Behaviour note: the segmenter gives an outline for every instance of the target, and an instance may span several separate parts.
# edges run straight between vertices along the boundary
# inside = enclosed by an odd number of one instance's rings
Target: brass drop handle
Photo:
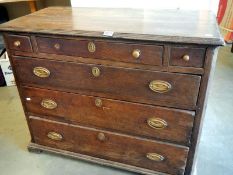
[[[139,49],[134,49],[132,53],[132,56],[137,59],[138,58],[140,57],[140,53],[141,54]]]
[[[14,46],[17,47],[19,47],[21,44],[21,42],[17,40],[17,41],[14,42]]]
[[[34,67],[33,70],[34,75],[36,75],[36,76],[41,78],[45,78],[50,76],[50,72],[47,68],[41,67]]]
[[[181,58],[185,61],[188,62],[190,60],[190,56],[189,55],[185,55]]]
[[[164,93],[170,91],[172,86],[171,85],[171,84],[165,81],[159,80],[154,80],[150,82],[149,87],[152,91],[159,93]]]
[[[104,141],[105,141],[106,138],[104,133],[98,133],[97,138],[99,139],[97,140]]]
[[[98,107],[102,107],[102,100],[100,98],[96,98],[95,101],[95,105]]]
[[[159,154],[155,153],[148,153],[147,152],[146,157],[150,160],[158,162],[162,162],[165,158],[165,157]]]
[[[60,44],[56,43],[55,45],[54,43],[54,47],[56,50],[60,50]]]
[[[100,75],[100,69],[97,67],[93,67],[92,70],[92,75],[95,77],[99,77]]]
[[[96,47],[94,43],[95,42],[89,42],[88,45],[88,51],[92,53],[96,51]]]
[[[55,109],[57,107],[57,103],[54,101],[50,99],[43,99],[41,102],[41,106],[47,109]]]
[[[151,117],[153,118],[149,118],[147,121],[147,123],[151,128],[158,129],[165,129],[163,128],[167,127],[168,124],[167,123],[165,120],[159,118]]]
[[[60,141],[63,139],[63,136],[60,134],[56,132],[52,131],[50,132],[48,132],[47,136],[48,138],[53,140]]]

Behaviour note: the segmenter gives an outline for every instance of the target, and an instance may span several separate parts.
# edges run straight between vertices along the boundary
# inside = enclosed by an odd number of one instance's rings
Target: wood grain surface
[[[137,166],[133,166],[131,165],[113,161],[100,158],[87,155],[78,153],[76,153],[60,149],[45,146],[31,142],[30,142],[28,146],[28,150],[31,152],[39,153],[43,152],[44,153],[51,153],[56,155],[65,157],[65,158],[69,157],[70,158],[82,160],[94,163],[101,165],[108,166],[116,168],[118,168],[134,172],[147,175],[158,175],[156,174],[163,175],[169,175],[169,174],[156,171],[143,168]]]
[[[203,67],[205,55],[206,50],[205,48],[201,48],[183,47],[171,47],[170,58],[170,65],[173,66],[190,67],[199,67],[197,68]],[[189,61],[188,59],[187,61],[183,58],[185,55],[189,57]]]
[[[190,175],[195,167],[196,158],[200,135],[206,104],[210,78],[213,73],[216,57],[217,47],[225,44],[218,30],[215,16],[210,12],[202,11],[130,9],[50,7],[40,11],[11,21],[0,25],[0,30],[3,34],[26,117],[32,139],[29,148],[43,150],[129,170],[150,175],[158,173],[163,174]],[[153,92],[148,85],[154,80],[160,80],[169,83],[171,87],[169,91],[163,93]],[[161,130],[157,130],[148,125],[148,117],[159,118],[168,125]],[[37,77],[33,71],[34,67],[44,67],[50,71],[49,76],[45,78]],[[165,159],[160,162],[151,161],[145,156],[149,151],[162,155]],[[41,102],[48,99],[53,100],[56,104],[54,109],[44,109]],[[48,132],[57,132],[55,136],[63,138],[59,140],[52,140],[47,137]],[[89,42],[94,42],[96,51],[92,52],[88,48]],[[132,56],[135,49],[140,50],[140,56],[136,59]],[[93,69],[101,71],[98,76],[93,76]],[[114,35],[108,36],[103,34],[107,31],[112,31]],[[183,55],[188,55],[190,59],[183,59]],[[96,100],[101,102],[98,106]]]
[[[181,144],[189,145],[189,141],[195,113],[193,112],[182,110],[166,108],[162,108],[154,106],[108,99],[96,97],[77,94],[54,91],[43,89],[27,87],[23,87],[22,90],[25,102],[27,113],[39,115],[43,117],[86,126],[102,128],[117,132],[121,132],[133,135],[137,135],[148,138],[164,140]],[[162,129],[156,129],[149,126],[146,121],[151,118],[158,118],[164,120],[168,125]],[[57,103],[57,107],[54,109],[47,109],[41,106],[41,102],[45,99],[51,99]],[[97,99],[101,99],[102,105],[97,107],[95,103]],[[32,100],[25,100],[29,98]]]
[[[81,8],[59,7],[50,7],[28,15],[0,25],[0,31],[7,31],[39,33],[47,33],[60,35],[79,36],[91,37],[106,38],[103,31],[111,31],[115,32],[111,38],[118,39],[122,39],[145,40],[166,42],[181,43],[210,44],[208,45],[223,45],[224,43],[217,27],[216,18],[214,14],[208,11],[163,10],[127,9],[117,9],[95,8]]]
[[[89,128],[56,122],[38,118],[36,117],[30,117],[30,123],[32,127],[33,136],[35,141],[35,143],[65,150],[80,153],[110,160],[149,169],[166,173],[175,174],[183,174],[188,152],[188,148],[169,144],[161,142],[151,141],[144,139],[140,139],[136,137],[125,135]],[[156,153],[161,155],[164,157],[164,161],[158,162],[151,160],[146,157],[147,153]],[[62,140],[53,140],[47,137],[48,132],[54,132],[58,133],[62,135]],[[99,140],[98,138],[99,132],[105,136],[104,140]]]
[[[13,60],[20,82],[25,85],[39,86],[50,89],[63,89],[63,91],[74,92],[109,98],[118,99],[129,101],[172,107],[177,107],[185,109],[195,109],[199,88],[201,78],[199,76],[180,74],[175,74],[140,70],[136,69],[126,69],[99,65],[81,64],[58,61],[52,61],[32,58],[14,57]],[[170,91],[163,93],[154,92],[149,87],[150,82],[154,80],[161,80],[170,83],[171,87]],[[50,71],[50,76],[46,78],[41,78],[34,75],[33,72],[34,67],[44,67]],[[92,74],[93,67],[97,67],[100,71],[100,76],[95,78]]]
[[[17,50],[25,52],[33,52],[32,46],[31,44],[30,37],[26,36],[14,35],[8,35],[7,39],[7,43],[10,49],[15,50]],[[18,42],[18,44],[16,47],[15,42]]]
[[[107,60],[111,60],[121,62],[126,62],[140,64],[154,65],[161,66],[163,58],[163,46],[157,45],[153,45],[133,43],[117,42],[113,42],[89,40],[85,40],[57,38],[41,37],[36,37],[37,44],[38,48],[38,52],[45,53],[76,56],[86,58],[94,58]],[[91,41],[94,45],[96,51],[90,52],[88,49],[88,45]],[[140,54],[138,58],[134,58],[132,54],[136,48]],[[57,50],[54,46],[59,44],[59,48]]]

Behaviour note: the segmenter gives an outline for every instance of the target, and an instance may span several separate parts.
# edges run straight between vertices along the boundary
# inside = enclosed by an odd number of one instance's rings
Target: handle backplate
[[[156,153],[147,153],[146,157],[150,160],[158,162],[161,162],[165,159],[164,156],[161,155]]]
[[[47,136],[49,138],[53,140],[60,141],[63,139],[63,136],[60,134],[56,132],[52,131],[48,133]]]
[[[171,84],[165,81],[159,80],[154,80],[150,82],[149,87],[152,91],[159,93],[163,93],[168,92],[171,88],[172,87]]]
[[[41,102],[41,106],[47,109],[55,109],[57,107],[57,103],[54,101],[50,99],[43,99]]]
[[[149,118],[147,121],[147,123],[151,128],[158,129],[165,129],[163,128],[167,127],[168,124],[167,123],[165,120],[159,118],[151,117],[153,118]]]
[[[50,76],[50,72],[47,68],[41,67],[34,67],[33,70],[34,75],[36,75],[38,77],[42,78],[46,78]]]

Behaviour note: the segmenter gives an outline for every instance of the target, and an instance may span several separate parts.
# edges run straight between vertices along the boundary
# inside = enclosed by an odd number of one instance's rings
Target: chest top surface
[[[224,42],[219,32],[215,15],[208,11],[195,11],[173,10],[124,9],[104,8],[82,8],[60,7],[49,7],[34,13],[16,19],[0,25],[0,31],[26,32],[44,34],[51,34],[73,36],[82,36],[104,38],[103,31],[114,31],[112,38],[121,39],[143,40],[163,42],[200,44],[215,45],[223,45]]]

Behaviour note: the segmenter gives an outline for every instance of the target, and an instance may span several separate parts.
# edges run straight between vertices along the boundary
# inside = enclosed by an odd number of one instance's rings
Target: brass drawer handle
[[[34,75],[35,75],[41,78],[45,78],[50,76],[50,71],[47,69],[43,67],[35,67],[33,70]]]
[[[157,129],[162,129],[166,127],[167,127],[167,122],[165,120],[158,118],[152,118],[154,117],[150,118],[147,120],[147,124],[152,128]]]
[[[95,105],[98,107],[102,107],[102,100],[100,98],[96,98],[95,101]]]
[[[190,56],[189,55],[185,55],[181,58],[185,61],[188,62],[190,60]]]
[[[97,135],[98,140],[103,141],[106,139],[105,134],[103,133],[98,133],[98,137]]]
[[[47,109],[55,109],[57,107],[57,103],[54,101],[50,99],[43,99],[41,102],[41,106]]]
[[[60,48],[60,44],[56,43],[55,45],[54,43],[54,48],[57,50],[61,49]]]
[[[94,43],[95,42],[89,42],[88,45],[88,51],[92,53],[96,51],[96,47]]]
[[[132,56],[137,59],[138,58],[140,57],[140,53],[141,54],[139,49],[134,49],[132,53]]]
[[[156,153],[147,153],[146,157],[150,160],[158,162],[161,162],[165,159],[164,156],[161,155]]]
[[[169,91],[171,88],[171,84],[165,81],[157,80],[153,80],[155,81],[151,81],[149,85],[149,87],[152,91],[160,93],[164,93]]]
[[[21,44],[21,42],[17,40],[17,41],[14,42],[14,46],[17,47],[19,47]]]
[[[92,73],[94,77],[96,77],[100,76],[100,69],[97,67],[93,67],[92,69]]]
[[[50,132],[47,134],[47,137],[53,140],[60,141],[63,139],[63,136],[60,134],[56,132],[52,132],[54,131]]]

